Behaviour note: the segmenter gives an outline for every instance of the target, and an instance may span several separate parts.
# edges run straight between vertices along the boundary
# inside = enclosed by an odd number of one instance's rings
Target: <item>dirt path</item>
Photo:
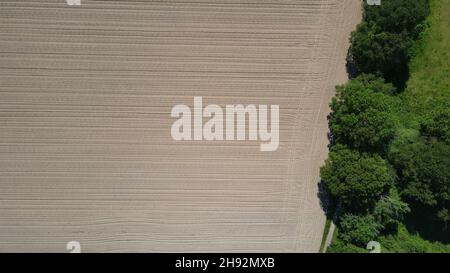
[[[82,7],[68,7],[63,0],[4,0],[0,5],[0,251],[50,251],[63,252],[68,241],[80,241],[83,251],[233,251],[318,252],[325,219],[316,193],[320,167],[327,155],[327,122],[328,104],[336,84],[346,82],[345,59],[349,34],[360,20],[360,0],[350,0],[223,1],[211,0],[160,2],[144,1],[104,1],[82,0]],[[280,147],[275,153],[260,152],[258,143],[245,141],[223,142],[175,142],[170,135],[172,107],[177,104],[193,105],[193,96],[203,96],[204,104],[280,104]]]

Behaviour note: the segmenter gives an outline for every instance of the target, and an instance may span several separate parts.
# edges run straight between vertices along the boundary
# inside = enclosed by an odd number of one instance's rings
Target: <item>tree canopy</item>
[[[398,197],[387,196],[381,198],[377,203],[374,210],[373,214],[376,220],[383,228],[385,230],[389,232],[396,232],[399,225],[403,220],[406,214],[410,212],[410,210],[407,204],[401,201]]]
[[[393,178],[392,173],[388,166],[387,162],[377,155],[372,155],[351,150],[344,146],[338,144],[333,147],[330,152],[329,158],[321,169],[321,175],[325,188],[332,198],[339,199],[345,211],[356,212],[366,212],[370,211],[382,196],[386,195],[393,184]]]
[[[431,138],[433,137],[448,144],[450,144],[450,102],[445,104],[437,107],[423,117],[421,121],[420,127],[420,131],[423,136]]]
[[[378,25],[382,30],[396,33],[407,32],[413,35],[417,35],[421,28],[421,24],[425,19],[429,13],[429,6],[427,0],[383,0],[382,5],[376,6],[365,5],[364,19],[367,22]]]
[[[364,20],[351,35],[351,44],[348,55],[349,62],[357,69],[359,73],[375,73],[381,75],[387,80],[396,84],[396,86],[402,88],[409,75],[408,64],[410,57],[409,50],[417,36],[423,28],[422,24],[429,13],[429,9],[428,0],[383,0],[381,5],[371,5],[365,4],[364,13]]]
[[[364,247],[371,241],[377,238],[379,231],[380,225],[377,223],[372,215],[362,215],[345,214],[340,218],[339,227],[341,232],[338,235],[341,240],[345,243],[349,243],[353,244],[357,246]]]
[[[321,169],[321,176],[325,189],[338,206],[338,237],[328,249],[333,252],[366,252],[365,245],[371,239],[383,240],[389,251],[409,251],[413,252],[432,251],[447,251],[442,245],[428,242],[416,236],[416,232],[425,238],[449,243],[450,211],[450,111],[448,86],[449,78],[445,73],[448,69],[448,25],[448,6],[438,0],[382,0],[381,6],[364,4],[364,20],[351,35],[347,66],[353,80],[336,88],[336,95],[330,105],[332,112],[329,117],[331,148],[329,158]],[[414,233],[409,233],[406,227]]]
[[[365,23],[361,23],[357,28],[357,30],[351,34],[351,45],[349,51],[349,60],[356,68],[361,73],[376,73],[382,75],[388,80],[394,82],[404,81],[408,70],[407,66],[409,59],[408,50],[412,44],[412,40],[404,33],[394,33],[382,31],[377,25]]]
[[[387,94],[393,93],[393,86],[371,76],[363,75],[351,81],[345,85],[337,87],[337,94],[332,100],[331,104],[332,114],[330,115],[329,126],[332,134],[333,142],[343,143],[350,147],[366,151],[374,151],[383,152],[395,135],[396,131],[396,118],[394,108],[396,103],[395,98]]]
[[[399,177],[401,196],[410,202],[416,207],[420,207],[434,211],[434,216],[445,224],[449,223],[448,210],[450,206],[450,146],[443,142],[435,141],[431,142],[421,141],[417,141],[398,147],[394,152],[390,154],[391,161],[396,169]]]

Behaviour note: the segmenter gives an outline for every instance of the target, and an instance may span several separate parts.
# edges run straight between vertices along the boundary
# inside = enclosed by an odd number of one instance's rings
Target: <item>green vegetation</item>
[[[335,239],[332,244],[331,244],[327,250],[328,253],[368,253],[368,250],[365,249],[351,244],[347,244],[337,239]]]
[[[411,211],[408,205],[402,201],[396,196],[394,197],[391,193],[391,196],[383,197],[378,201],[373,212],[374,217],[376,222],[380,225],[381,229],[387,233],[395,232],[404,219],[405,215]]]
[[[349,52],[349,60],[359,72],[366,73],[375,73],[395,82],[398,85],[404,82],[407,72],[407,64],[409,59],[408,50],[412,44],[412,40],[404,33],[392,33],[382,31],[377,25],[365,23],[358,25],[357,31],[352,33],[351,40],[351,46]]]
[[[436,138],[437,140],[447,142],[445,143],[450,144],[450,101],[448,105],[440,107],[439,106],[429,112],[424,114],[420,124],[420,133],[424,136],[428,138]]]
[[[450,253],[450,246],[439,242],[430,242],[422,238],[418,235],[411,234],[404,225],[400,225],[396,234],[392,235],[393,234],[379,236],[376,240],[380,243],[382,252],[385,253]],[[352,244],[348,244],[339,239],[339,231],[337,231],[337,235],[334,239],[332,244],[327,250],[328,253],[368,253],[369,251],[364,248]]]
[[[397,99],[390,95],[395,90],[391,84],[386,84],[381,80],[371,75],[363,75],[343,86],[336,87],[337,94],[333,99],[331,105],[332,113],[330,117],[330,129],[334,139],[337,143],[344,143],[353,148],[365,151],[383,152],[394,137],[397,124],[396,116],[394,114]]]
[[[364,247],[369,242],[377,238],[380,232],[380,226],[372,215],[362,215],[345,214],[340,217],[339,229],[340,231],[338,237],[341,241],[347,244],[353,244],[357,246]]]
[[[423,27],[422,23],[429,13],[428,0],[417,0],[413,1],[409,0],[398,0],[394,1],[390,1],[383,1],[382,5],[375,8],[371,7],[366,7],[364,17],[364,21],[379,26],[383,31],[387,31],[393,33],[406,33],[411,36],[417,36]]]
[[[321,243],[320,247],[319,252],[320,253],[324,252],[324,250],[328,235],[331,227],[332,219],[328,217],[327,217],[324,230],[322,237]]]
[[[404,100],[407,104],[409,110],[419,114],[425,114],[433,110],[438,106],[449,108],[450,88],[450,66],[449,62],[450,56],[450,0],[430,0],[431,14],[427,19],[426,24],[428,27],[422,32],[418,41],[416,42],[411,51],[412,58],[410,64],[410,76],[407,89],[404,93]]]
[[[321,169],[321,176],[324,182],[325,189],[333,199],[338,199],[346,212],[354,212],[365,213],[371,211],[379,199],[384,195],[388,193],[390,188],[393,184],[393,176],[386,161],[377,155],[372,155],[351,150],[342,145],[338,144],[331,148],[329,158]]]
[[[378,240],[382,247],[382,252],[407,253],[450,253],[450,245],[446,245],[442,243],[436,242],[430,242],[422,238],[418,235],[414,235],[408,232],[405,226],[400,226],[397,233],[394,235],[388,235],[379,237]]]
[[[428,211],[434,218],[445,226],[449,223],[449,216],[446,212],[450,206],[450,156],[450,145],[439,141],[427,142],[419,139],[418,141],[407,144],[397,148],[395,153],[390,154],[391,162],[397,170],[399,178],[399,187],[401,196],[411,204],[414,208]]]
[[[428,0],[385,0],[380,6],[370,6],[365,3],[364,10],[364,21],[359,25],[357,29],[351,36],[351,45],[349,51],[349,60],[358,71],[360,73],[371,73],[383,76],[387,80],[392,82],[398,87],[403,88],[408,76],[408,63],[410,59],[409,50],[418,34],[423,27],[422,23],[429,13]]]
[[[359,75],[345,85],[337,87],[337,94],[330,104],[332,112],[329,121],[332,146],[328,160],[321,170],[321,175],[325,188],[339,213],[336,235],[327,252],[353,252],[368,253],[364,246],[371,240],[380,241],[383,252],[450,252],[450,215],[450,66],[449,62],[450,42],[450,0],[383,0],[381,6],[364,6],[364,20],[352,35],[348,61],[356,68]]]
[[[431,15],[427,19],[425,29],[420,35],[418,40],[411,50],[410,77],[408,81],[406,90],[400,95],[406,109],[410,111],[413,122],[409,121],[410,135],[399,137],[391,147],[390,160],[396,169],[399,180],[399,191],[403,199],[409,202],[413,212],[406,221],[408,229],[417,232],[425,238],[450,243],[450,200],[450,143],[449,139],[450,131],[450,65],[449,61],[450,47],[450,0],[430,0]],[[406,160],[406,155],[412,151],[418,152]],[[400,162],[401,157],[408,163]]]

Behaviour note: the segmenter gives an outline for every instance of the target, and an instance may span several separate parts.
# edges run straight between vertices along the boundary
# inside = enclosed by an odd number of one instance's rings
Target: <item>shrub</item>
[[[395,234],[399,225],[403,220],[405,215],[410,212],[410,210],[407,204],[403,202],[398,198],[387,196],[389,197],[382,197],[377,203],[374,210],[373,214],[377,222],[382,226],[384,231],[390,232]]]
[[[433,137],[437,138],[439,140],[444,141],[448,144],[450,144],[450,104],[447,103],[439,107],[437,107],[423,117],[421,121],[420,127],[420,131],[422,135],[430,138]]]
[[[350,244],[346,244],[343,242],[337,239],[335,239],[329,247],[328,246],[327,253],[368,253],[368,251],[366,249],[358,247],[354,245]]]
[[[353,244],[357,246],[364,247],[371,241],[376,239],[379,234],[379,224],[377,223],[372,215],[361,216],[349,214],[345,214],[340,218],[339,229],[340,227],[338,237],[345,243],[349,244]]]

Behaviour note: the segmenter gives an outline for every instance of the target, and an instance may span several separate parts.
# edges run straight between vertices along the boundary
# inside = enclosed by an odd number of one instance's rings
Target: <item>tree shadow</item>
[[[346,70],[348,77],[350,80],[356,78],[360,73],[353,62],[352,61],[350,57],[349,58],[349,53],[347,53],[346,64],[345,63],[346,69]]]
[[[397,68],[396,70],[391,73],[385,74],[385,78],[387,82],[391,82],[396,88],[397,90],[397,94],[402,92],[406,89],[406,84],[410,76],[409,66],[406,63],[405,66]]]
[[[422,238],[432,242],[439,242],[443,243],[448,244],[450,243],[450,227],[445,227],[441,224],[436,222],[430,215],[434,215],[430,212],[420,211],[418,209],[406,217],[405,222],[406,227],[408,231],[412,234],[419,234]]]
[[[385,73],[370,71],[359,71],[356,66],[351,56],[350,51],[347,52],[346,62],[345,67],[346,65],[346,70],[348,77],[350,80],[354,79],[358,76],[363,73],[367,73],[376,75],[381,78],[385,79],[386,83],[392,83],[397,90],[397,93],[400,93],[404,91],[406,87],[406,84],[410,76],[410,72],[408,62],[407,62],[402,65],[397,67],[393,70],[389,72]]]
[[[318,191],[317,196],[319,199],[321,208],[324,213],[327,217],[328,219],[332,219],[334,223],[334,221],[333,216],[334,218],[335,208],[335,203],[330,197],[326,191],[325,189],[323,180],[318,181]]]

